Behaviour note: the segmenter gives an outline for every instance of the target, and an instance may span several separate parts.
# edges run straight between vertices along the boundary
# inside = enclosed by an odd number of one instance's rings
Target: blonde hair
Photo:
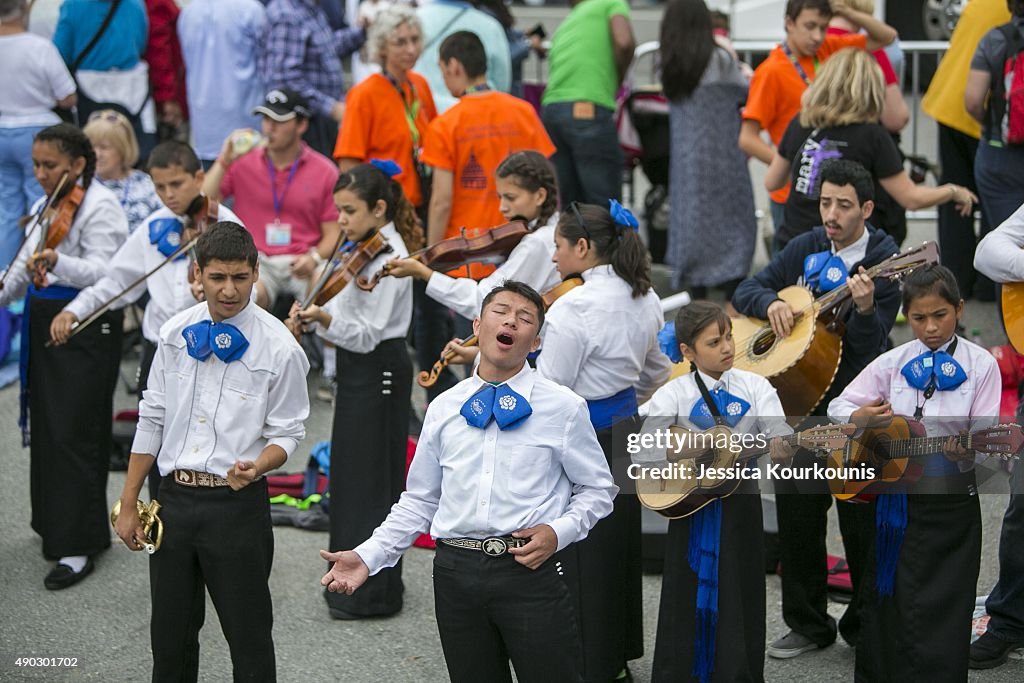
[[[846,0],[846,4],[850,9],[868,14],[874,14],[875,8],[875,4],[874,0]]]
[[[139,159],[139,145],[132,125],[124,115],[111,109],[94,112],[89,118],[88,122],[83,131],[94,146],[101,143],[106,143],[113,147],[121,157],[123,168],[127,170],[132,168]]]
[[[408,25],[419,33],[422,42],[424,33],[422,22],[414,9],[404,5],[396,5],[389,8],[377,15],[367,32],[367,45],[370,61],[385,66],[383,63],[388,41],[394,32],[404,25]]]
[[[883,108],[885,84],[882,72],[874,58],[866,51],[855,48],[846,48],[836,53],[825,62],[802,98],[801,125],[807,128],[827,128],[860,123],[878,123]]]

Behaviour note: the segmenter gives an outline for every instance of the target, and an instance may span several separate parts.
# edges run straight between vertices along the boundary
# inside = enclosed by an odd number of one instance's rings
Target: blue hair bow
[[[658,333],[657,337],[660,349],[674,363],[678,363],[683,360],[676,334],[675,325],[674,321],[668,321]]]
[[[369,163],[381,171],[390,178],[391,178],[402,173],[402,169],[397,163],[392,160],[386,159],[370,159]]]
[[[634,231],[639,231],[639,222],[629,209],[621,205],[616,199],[609,199],[609,211],[615,223],[622,226],[630,228]]]

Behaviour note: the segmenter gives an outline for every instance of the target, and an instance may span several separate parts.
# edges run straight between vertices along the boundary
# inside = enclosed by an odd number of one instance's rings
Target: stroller
[[[643,218],[648,230],[649,246],[654,263],[664,263],[668,232],[668,189],[670,154],[670,136],[668,104],[660,83],[658,42],[647,42],[638,46],[617,98],[618,106],[617,120],[620,144],[625,155],[627,168],[640,167],[651,185],[644,198]],[[631,181],[631,196],[636,191]]]

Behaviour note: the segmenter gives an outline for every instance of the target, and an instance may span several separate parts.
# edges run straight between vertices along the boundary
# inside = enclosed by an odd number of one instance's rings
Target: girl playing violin
[[[406,343],[412,312],[412,281],[387,277],[371,291],[365,291],[350,283],[322,307],[313,304],[301,311],[297,302],[290,313],[306,324],[314,324],[315,333],[337,346],[337,393],[331,446],[330,507],[330,548],[350,548],[363,541],[382,522],[404,489],[412,374]],[[360,164],[341,174],[334,189],[340,225],[345,237],[357,246],[379,232],[391,248],[391,252],[380,254],[364,267],[363,273],[374,273],[392,256],[407,257],[407,244],[418,246],[424,240],[412,207],[395,180],[373,164]],[[403,589],[400,564],[374,575],[356,595],[324,592],[331,616],[340,620],[389,615],[401,610]]]
[[[113,398],[120,358],[121,311],[112,311],[64,347],[46,348],[51,322],[69,300],[102,277],[112,257],[128,235],[128,222],[115,194],[93,181],[96,157],[88,138],[73,125],[59,124],[40,131],[33,141],[32,154],[35,176],[46,195],[36,203],[23,245],[5,274],[0,306],[27,295],[22,326],[22,386],[20,423],[26,445],[30,431],[32,526],[42,537],[44,557],[58,562],[43,581],[47,589],[58,590],[78,582],[93,570],[93,557],[110,545],[106,483],[112,442],[111,421]],[[71,203],[80,198],[76,211]]]
[[[416,259],[393,259],[387,263],[387,274],[398,277],[410,276],[426,282],[426,294],[470,321],[477,317],[484,297],[493,289],[507,280],[520,281],[543,293],[558,284],[559,276],[551,261],[554,249],[554,230],[558,220],[558,194],[557,183],[551,163],[541,154],[532,150],[513,153],[498,166],[495,175],[502,216],[508,221],[525,220],[532,230],[513,249],[504,262],[492,273],[477,282],[468,278],[455,278],[433,270]]]
[[[718,680],[723,681],[764,681],[765,631],[765,585],[763,569],[762,512],[756,481],[746,480],[734,494],[711,503],[690,516],[669,522],[652,681]],[[793,432],[783,420],[784,412],[774,387],[762,376],[732,367],[735,349],[730,319],[717,304],[697,300],[680,309],[662,347],[673,361],[689,360],[693,371],[663,385],[648,402],[644,431],[676,425],[695,431],[708,430],[719,416],[734,433],[778,436]],[[679,455],[665,451],[635,456],[636,461],[660,467]],[[793,452],[779,438],[771,441],[772,458],[786,460]],[[717,556],[717,566],[689,561],[709,553]],[[709,407],[705,395],[710,396],[714,407]]]
[[[951,437],[944,450],[923,460],[922,479],[913,486],[916,493],[886,493],[877,497],[875,562],[870,563],[862,585],[866,593],[856,654],[856,680],[887,681],[909,680],[960,681],[967,679],[971,621],[981,553],[981,516],[971,455]],[[903,309],[916,338],[876,358],[827,407],[830,419],[885,425],[894,414],[921,419],[928,436],[951,436],[991,425],[999,415],[1001,382],[996,362],[989,352],[955,334],[965,306],[954,275],[945,266],[929,265],[912,272],[903,282]]]
[[[627,209],[612,200],[611,211],[599,206],[573,203],[560,216],[555,234],[554,262],[560,275],[581,274],[585,284],[561,296],[548,311],[542,350],[536,361],[539,373],[573,390],[589,403],[591,420],[610,465],[613,451],[612,424],[624,420],[630,422],[614,430],[618,452],[624,454],[626,433],[637,428],[637,400],[645,400],[669,378],[670,361],[659,348],[657,336],[664,321],[659,299],[653,290],[649,258],[637,232],[638,222]],[[575,544],[580,568],[569,584],[576,583],[577,613],[582,628],[585,680],[607,682],[624,673],[626,661],[642,655],[640,511],[637,497],[617,496],[613,513],[597,524],[585,541]]]

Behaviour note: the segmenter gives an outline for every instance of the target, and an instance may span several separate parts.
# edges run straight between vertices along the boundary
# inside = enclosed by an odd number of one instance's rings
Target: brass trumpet
[[[148,505],[137,499],[137,508],[140,521],[147,539],[142,544],[144,550],[151,555],[160,548],[164,531],[163,524],[158,515],[161,506],[159,502],[153,499]],[[121,504],[118,500],[112,508],[110,516],[111,524],[115,525],[121,509]]]

